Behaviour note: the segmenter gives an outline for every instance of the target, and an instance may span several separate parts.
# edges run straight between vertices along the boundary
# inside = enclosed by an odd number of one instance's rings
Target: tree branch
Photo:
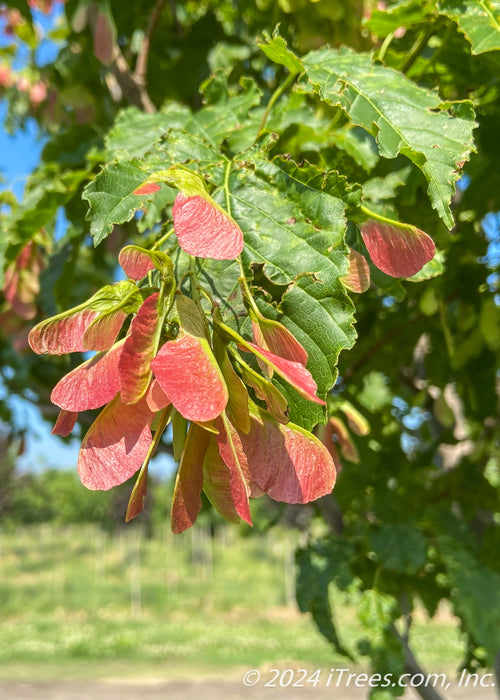
[[[109,21],[104,41],[108,42],[110,52],[106,51],[104,56],[98,54],[95,48],[96,57],[109,68],[110,74],[119,88],[121,94],[129,104],[133,105],[146,112],[151,113],[155,112],[156,108],[146,89],[144,75],[133,73],[116,39],[112,37]],[[146,48],[142,47],[138,60],[140,69],[146,72],[150,36],[157,22],[156,13],[158,6],[160,13],[165,0],[159,0],[152,12],[145,37]],[[99,32],[102,31],[102,16],[98,6],[94,4],[89,6],[88,15],[89,21],[94,40],[98,45],[103,36],[98,37]],[[107,83],[112,96],[116,101],[118,91],[113,91],[113,84]]]
[[[113,49],[113,57],[109,67],[119,86],[125,99],[131,104],[146,112],[151,113],[155,112],[156,108],[150,98],[144,85],[138,84],[134,77],[128,64],[119,47],[115,46]]]
[[[408,643],[407,639],[400,634],[395,626],[392,624],[392,631],[401,643],[404,652],[405,662],[405,671],[413,676],[421,674],[426,677],[426,674],[417,661]],[[431,686],[421,685],[415,688],[416,691],[423,700],[443,700],[443,696],[441,695]]]
[[[134,81],[139,85],[145,87],[146,83],[147,67],[152,36],[156,28],[167,0],[158,0],[149,17],[141,48],[138,54],[134,74]]]

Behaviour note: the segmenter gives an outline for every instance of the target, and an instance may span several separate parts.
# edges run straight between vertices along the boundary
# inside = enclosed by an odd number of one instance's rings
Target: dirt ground
[[[244,700],[256,700],[262,698],[292,700],[338,698],[342,700],[366,700],[368,690],[357,688],[273,688],[253,687],[245,688],[242,683],[219,681],[211,679],[204,681],[164,681],[156,680],[146,681],[142,679],[138,681],[48,681],[26,682],[0,681],[0,700],[7,700]],[[499,700],[494,688],[459,688],[453,687],[442,693],[445,700]],[[405,700],[416,700],[420,697],[411,690],[405,694]]]

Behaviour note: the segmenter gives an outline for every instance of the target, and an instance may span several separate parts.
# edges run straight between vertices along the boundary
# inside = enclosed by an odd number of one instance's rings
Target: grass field
[[[159,676],[181,677],[194,667],[206,674],[224,674],[238,667],[260,667],[290,664],[314,668],[345,664],[317,633],[311,620],[297,611],[294,601],[294,533],[276,529],[264,536],[243,537],[237,527],[221,529],[214,539],[200,526],[176,538],[167,530],[148,540],[139,528],[130,528],[113,535],[91,526],[57,528],[47,525],[0,533],[0,678],[77,678],[87,676],[91,664],[93,677]],[[416,650],[421,661],[431,669],[454,671],[461,656],[460,640],[455,626],[445,619],[428,625],[423,618],[415,626]],[[354,602],[344,597],[337,607],[337,623],[348,646],[359,633]]]

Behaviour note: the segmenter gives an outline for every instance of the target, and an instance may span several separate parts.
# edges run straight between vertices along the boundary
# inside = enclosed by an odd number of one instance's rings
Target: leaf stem
[[[422,32],[413,45],[399,70],[405,75],[425,48],[429,40],[436,30],[436,26],[431,24],[424,33]]]
[[[377,59],[381,62],[383,62],[386,53],[392,42],[394,38],[394,32],[392,32],[387,35],[382,44],[378,54]]]
[[[223,185],[225,193],[226,199],[226,210],[231,218],[231,207],[229,185],[229,180],[232,164],[232,160],[228,160],[225,170],[224,177],[224,185]]]
[[[259,310],[253,297],[247,281],[245,273],[242,262],[240,256],[238,256],[237,259],[240,271],[239,281],[242,292],[243,297],[247,300],[251,308],[257,316],[258,318],[262,318],[262,315]]]
[[[412,225],[399,222],[388,218],[374,212],[362,205],[360,208],[362,212],[371,218],[381,222],[411,231],[414,231],[414,227]]]
[[[193,298],[193,300],[197,305],[201,310],[201,300],[199,288],[200,287],[197,273],[196,268],[196,260],[194,256],[189,256],[189,274],[191,278],[191,291]]]
[[[191,291],[193,300],[203,316],[205,331],[208,338],[209,323],[201,303],[201,298],[200,291],[204,293],[204,291],[200,284],[196,268],[196,258],[193,256],[189,256],[189,274],[191,278]]]
[[[159,247],[161,245],[175,232],[173,227],[170,230],[159,239],[155,243],[152,247],[151,250],[157,250]]]
[[[264,130],[267,120],[272,109],[275,103],[294,81],[298,75],[298,73],[290,73],[284,81],[284,82],[279,85],[272,95],[268,103],[259,127],[259,130],[257,135],[256,140],[260,137]]]

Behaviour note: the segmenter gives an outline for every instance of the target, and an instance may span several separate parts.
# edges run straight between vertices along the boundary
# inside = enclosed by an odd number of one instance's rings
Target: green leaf
[[[390,595],[382,593],[375,589],[363,591],[359,604],[358,611],[358,617],[365,627],[377,633],[381,633],[390,626],[392,622],[397,616],[397,605],[395,599]]]
[[[400,27],[409,27],[426,22],[436,16],[435,0],[429,0],[422,2],[422,0],[409,0],[397,3],[384,10],[374,10],[369,19],[365,22],[365,26],[372,32],[380,37],[386,37]]]
[[[252,124],[251,110],[261,102],[261,92],[254,82],[248,79],[242,81],[242,89],[234,95],[229,95],[225,83],[217,93],[217,101],[207,105],[194,114],[188,108],[176,103],[167,104],[161,111],[154,114],[147,114],[134,107],[128,108],[119,113],[114,125],[106,138],[106,146],[110,158],[115,156],[116,151],[125,151],[132,157],[141,158],[151,151],[169,132],[182,130],[191,137],[211,148],[218,149],[225,140],[244,128],[247,123]],[[259,123],[255,123],[253,139]],[[191,153],[189,158],[196,158],[195,154]]]
[[[480,326],[481,332],[487,346],[494,352],[500,350],[500,320],[498,307],[495,301],[492,297],[487,297],[482,300],[480,316]]]
[[[346,587],[352,580],[352,575],[349,568],[349,562],[354,554],[350,546],[343,540],[333,538],[327,541],[317,542],[304,548],[298,549],[296,553],[297,576],[296,583],[296,596],[298,606],[301,612],[310,612],[319,631],[339,653],[352,659],[351,655],[341,642],[334,622],[329,593],[330,584],[335,582],[339,587]]]
[[[265,31],[263,35],[264,42],[258,42],[259,47],[272,62],[283,65],[293,74],[298,74],[304,72],[304,66],[298,57],[291,51],[287,47],[286,41],[275,31],[272,38]]]
[[[130,107],[121,111],[118,115],[112,128],[108,134],[105,142],[109,159],[115,158],[116,151],[125,151],[132,157],[140,158],[153,149],[155,143],[171,129],[183,128],[190,116],[190,109],[175,103],[168,106],[160,112],[153,114],[148,114],[134,107]]]
[[[426,540],[423,534],[415,525],[408,523],[383,523],[378,531],[372,534],[370,540],[370,546],[377,556],[377,560],[384,569],[400,573],[413,574],[417,572],[425,565],[427,552]]]
[[[40,229],[48,224],[55,216],[60,206],[65,205],[76,193],[83,180],[87,178],[89,174],[87,170],[77,170],[63,173],[47,167],[39,169],[29,180],[27,192],[22,203],[13,210],[10,215],[5,217],[2,221],[2,236],[6,237],[12,245],[8,249],[6,254],[7,262],[12,262],[24,246]]]
[[[359,192],[348,187],[345,179],[335,173],[326,174],[313,166],[300,167],[282,160],[272,163],[257,159],[253,168],[241,167],[231,172],[228,183],[229,209],[244,233],[245,245],[242,256],[245,267],[249,268],[256,263],[263,265],[264,275],[275,284],[289,286],[277,307],[266,303],[258,304],[264,316],[281,321],[305,348],[309,357],[308,367],[318,386],[318,396],[323,399],[336,381],[336,365],[340,350],[351,346],[354,341],[353,307],[340,280],[348,268],[348,250],[343,241],[345,226],[343,197],[355,200]],[[294,389],[276,380],[289,402],[291,421],[309,429],[324,419],[322,408],[300,397]],[[218,298],[227,299],[238,287],[239,270],[237,264],[222,268],[208,260],[201,265],[202,275],[216,292],[222,284],[224,292],[215,293]],[[228,323],[238,326],[234,318],[240,318],[239,303],[237,299],[221,309]],[[225,193],[220,192],[221,197],[214,196],[223,206],[227,204]]]
[[[120,224],[131,220],[137,210],[141,209],[154,195],[145,195],[137,196],[132,193],[146,180],[149,173],[144,171],[142,162],[138,160],[125,161],[121,160],[116,160],[104,168],[90,184],[84,189],[83,196],[89,203],[89,211],[86,218],[91,221],[90,230],[95,247],[111,233],[115,224]]]
[[[483,647],[488,654],[487,665],[492,665],[499,649],[500,609],[500,575],[481,563],[478,559],[461,546],[456,540],[444,535],[438,537],[440,551],[447,567],[447,571],[452,588],[451,598],[455,612],[464,622],[469,635],[477,646]]]
[[[437,95],[421,88],[396,71],[373,62],[369,55],[356,53],[350,50],[321,49],[309,53],[304,59],[309,84],[302,83],[301,88],[306,92],[315,92],[329,104],[342,107],[354,124],[362,127],[376,138],[380,154],[386,158],[394,158],[401,153],[410,159],[424,174],[428,182],[428,192],[432,205],[450,230],[454,224],[449,204],[454,193],[454,184],[460,175],[460,170],[473,148],[472,131],[475,125],[470,103],[442,103]]]
[[[500,2],[496,0],[442,0],[438,5],[439,12],[456,22],[459,29],[471,44],[473,54],[477,55],[489,51],[500,50]]]
[[[423,266],[421,270],[414,275],[408,278],[408,281],[415,282],[419,282],[434,278],[443,274],[445,270],[445,256],[443,252],[437,249],[434,257],[427,263]]]
[[[334,143],[337,148],[343,150],[355,160],[365,171],[370,172],[377,164],[379,160],[379,156],[377,146],[374,138],[359,127],[354,127],[349,124],[336,130],[333,134]]]

